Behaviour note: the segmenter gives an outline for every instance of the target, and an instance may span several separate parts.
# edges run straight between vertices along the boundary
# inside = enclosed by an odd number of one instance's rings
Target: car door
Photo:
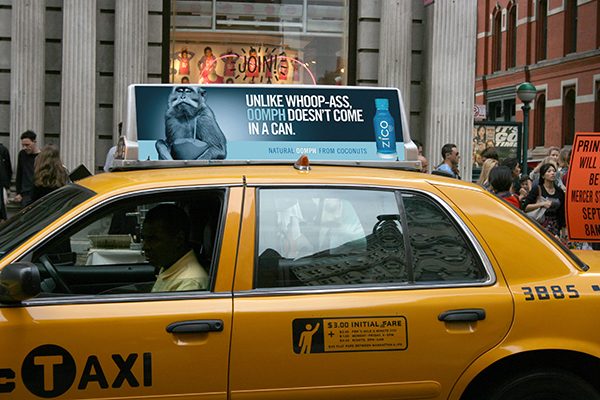
[[[513,314],[512,299],[503,280],[495,274],[491,262],[469,228],[440,197],[423,191],[377,188],[287,187],[258,187],[246,197],[246,211],[240,242],[246,244],[240,249],[234,292],[234,328],[232,340],[230,386],[232,399],[287,399],[310,398],[345,399],[418,398],[445,399],[459,376],[472,361],[498,343],[508,331]]]
[[[240,220],[242,187],[225,188],[177,189],[133,193],[105,202],[31,248],[19,260],[33,262],[39,266],[44,294],[12,307],[0,305],[0,331],[3,347],[0,357],[0,398],[68,398],[87,399],[112,398],[227,399],[228,357],[232,324],[232,279]],[[161,203],[175,204],[185,210],[192,226],[190,239],[204,244],[197,256],[209,275],[208,289],[180,292],[150,292],[146,281],[148,264],[139,258],[143,240],[135,241],[135,221],[143,222],[145,212]],[[52,280],[44,270],[49,261],[70,293]],[[118,244],[129,234],[133,239],[126,248]],[[57,249],[63,249],[69,245],[69,256],[58,256]],[[208,210],[212,215],[200,215]]]

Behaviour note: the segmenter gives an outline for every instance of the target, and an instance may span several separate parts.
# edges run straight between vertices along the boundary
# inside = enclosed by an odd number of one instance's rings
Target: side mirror
[[[39,271],[35,264],[28,262],[17,262],[6,266],[0,272],[0,303],[11,304],[19,303],[35,296],[41,292],[41,280]]]

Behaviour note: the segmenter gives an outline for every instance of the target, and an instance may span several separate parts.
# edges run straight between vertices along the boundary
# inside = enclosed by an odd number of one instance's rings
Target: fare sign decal
[[[574,241],[600,242],[600,133],[577,133],[574,141],[568,175],[566,199],[566,210],[568,233],[570,239]]]
[[[325,346],[325,352],[352,351],[400,350],[404,350],[407,346],[406,321],[404,317],[390,317],[386,318],[362,318],[336,319],[324,320],[326,334],[324,342]]]
[[[403,316],[388,316],[386,317],[359,317],[335,318],[295,319],[293,325],[294,353],[299,354],[328,353],[336,352],[395,351],[406,350],[408,346],[407,337],[407,319]]]

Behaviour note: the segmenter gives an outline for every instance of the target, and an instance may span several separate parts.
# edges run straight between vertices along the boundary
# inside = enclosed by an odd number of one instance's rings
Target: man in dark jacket
[[[9,151],[1,142],[0,145],[0,221],[7,218],[5,203],[7,200],[7,196],[11,181],[12,177],[12,169]]]
[[[36,158],[40,151],[37,145],[36,139],[37,135],[32,131],[28,130],[21,135],[21,141],[22,149],[18,154],[16,180],[16,192],[15,201],[20,202],[23,207],[29,205],[32,201],[31,194],[34,183],[34,163]]]

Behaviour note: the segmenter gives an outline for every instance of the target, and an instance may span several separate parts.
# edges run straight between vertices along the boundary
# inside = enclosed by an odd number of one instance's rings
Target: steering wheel
[[[39,257],[39,258],[48,273],[55,282],[60,290],[61,289],[64,293],[72,294],[72,292],[58,273],[56,269],[46,254]]]

